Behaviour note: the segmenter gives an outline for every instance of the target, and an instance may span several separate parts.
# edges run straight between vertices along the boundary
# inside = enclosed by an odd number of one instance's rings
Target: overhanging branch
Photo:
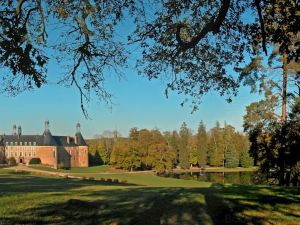
[[[188,42],[185,41],[181,39],[180,34],[181,29],[185,27],[185,25],[183,24],[178,24],[177,26],[176,35],[176,39],[179,45],[180,51],[185,51],[196,46],[202,38],[203,38],[210,32],[215,33],[213,34],[218,33],[223,22],[224,21],[230,6],[231,1],[229,0],[223,0],[222,5],[219,11],[218,16],[214,19],[213,17],[204,27],[196,36],[192,37],[190,41]]]

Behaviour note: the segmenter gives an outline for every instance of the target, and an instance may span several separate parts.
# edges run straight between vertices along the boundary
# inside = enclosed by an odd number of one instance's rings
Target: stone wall
[[[5,162],[5,156],[4,147],[2,146],[0,146],[0,164],[4,164]]]
[[[41,164],[46,165],[55,166],[57,162],[56,158],[57,152],[57,147],[53,146],[38,146],[37,153],[37,158],[40,158],[41,162]]]

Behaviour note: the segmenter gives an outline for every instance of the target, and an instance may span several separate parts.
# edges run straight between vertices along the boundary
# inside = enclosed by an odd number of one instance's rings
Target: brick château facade
[[[74,137],[66,136],[58,136],[52,135],[49,129],[49,121],[45,121],[45,132],[41,135],[23,135],[20,126],[18,128],[18,133],[15,125],[13,128],[13,135],[0,135],[0,164],[5,162],[8,158],[13,157],[16,159],[17,163],[21,163],[28,164],[32,158],[40,158],[41,164],[53,166],[54,168],[63,167],[88,167],[88,147],[80,131],[80,124],[76,124],[76,132]]]

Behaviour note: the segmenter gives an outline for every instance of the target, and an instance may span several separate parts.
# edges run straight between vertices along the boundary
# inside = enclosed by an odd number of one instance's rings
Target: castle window
[[[19,155],[22,156],[22,152],[20,152]]]

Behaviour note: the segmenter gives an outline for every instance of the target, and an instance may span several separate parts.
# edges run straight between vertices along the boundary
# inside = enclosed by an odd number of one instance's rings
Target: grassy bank
[[[41,176],[35,176],[27,174],[17,174],[0,168],[0,224],[93,224],[181,224],[262,224],[300,224],[300,194],[298,188],[283,188],[259,186],[251,186],[231,185],[221,186],[203,182],[181,180],[159,177],[149,174],[136,174],[102,175],[110,178],[127,179],[127,183],[113,183],[89,180],[69,179]]]
[[[51,167],[38,165],[31,165],[33,166],[28,166],[31,168],[45,171],[54,172],[71,173],[98,173],[111,172],[115,172],[119,171],[110,166],[106,165],[96,166],[84,168],[78,168],[80,167],[75,168],[65,169],[55,169]]]

